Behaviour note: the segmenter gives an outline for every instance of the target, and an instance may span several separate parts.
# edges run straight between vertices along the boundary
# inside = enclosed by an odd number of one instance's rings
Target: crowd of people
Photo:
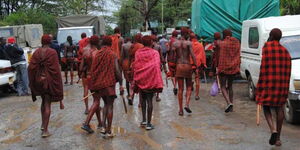
[[[200,81],[200,77],[207,65],[205,51],[203,45],[198,40],[197,36],[190,30],[186,28],[182,28],[180,32],[175,30],[172,35],[169,41],[163,36],[160,40],[154,35],[148,35],[136,34],[133,38],[127,37],[124,39],[121,35],[119,28],[115,28],[113,35],[100,37],[96,35],[89,37],[84,33],[80,34],[82,38],[79,42],[78,57],[78,73],[83,85],[83,98],[85,105],[85,113],[87,117],[81,128],[89,133],[94,132],[89,123],[95,113],[98,121],[98,129],[107,137],[113,137],[114,135],[111,130],[113,115],[113,110],[114,100],[117,96],[116,89],[117,82],[120,88],[120,95],[124,95],[126,89],[128,104],[133,106],[135,95],[139,96],[138,106],[142,109],[142,119],[140,125],[147,130],[152,130],[155,126],[151,123],[153,108],[153,99],[155,96],[156,101],[160,101],[159,93],[163,91],[164,84],[162,71],[168,79],[172,79],[173,89],[173,93],[178,96],[178,115],[183,117],[184,111],[187,113],[193,113],[190,104],[191,96],[193,89],[195,92],[195,100],[199,100]],[[28,72],[29,76],[27,76],[26,63],[22,50],[13,45],[15,41],[9,39],[8,44],[4,44],[1,38],[1,51],[10,60],[17,71],[17,80],[20,81],[17,87],[19,95],[27,95],[28,79],[32,97],[35,102],[37,95],[42,97],[41,113],[42,115],[42,137],[47,137],[51,135],[48,130],[48,126],[51,110],[51,102],[60,102],[60,108],[64,110],[63,99],[63,85],[61,73],[60,61],[55,50],[51,48],[52,38],[50,35],[43,35],[41,41],[43,46],[36,50],[31,58],[28,68]],[[273,29],[268,40],[263,49],[261,69],[257,89],[256,98],[258,104],[263,106],[266,118],[272,134],[269,141],[271,145],[281,146],[280,136],[283,119],[283,106],[286,102],[289,88],[289,83],[291,68],[291,59],[288,52],[279,42],[282,35],[280,29]],[[233,81],[240,71],[240,41],[232,36],[232,31],[229,29],[225,29],[222,34],[218,32],[214,33],[212,68],[226,103],[225,113],[233,112]],[[72,42],[72,38],[70,35],[64,45],[64,58],[60,59],[65,66],[65,84],[68,84],[68,71],[70,71],[71,80],[70,84],[73,84],[74,73],[73,72],[75,60],[75,46]],[[275,108],[277,117],[276,118],[277,122],[276,127],[273,123],[271,112],[271,108]],[[88,97],[93,97],[93,104],[89,107],[88,102]],[[100,100],[102,99],[104,103],[104,107],[100,108]],[[184,91],[186,86],[185,103],[183,107]],[[123,75],[125,79],[125,89],[123,86]],[[8,47],[16,47],[12,50],[3,50],[6,49],[12,49]],[[275,70],[280,67],[280,72]],[[194,90],[194,81],[196,85]]]

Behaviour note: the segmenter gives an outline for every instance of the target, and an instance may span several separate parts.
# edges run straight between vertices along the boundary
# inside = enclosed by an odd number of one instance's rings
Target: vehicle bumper
[[[296,91],[294,92],[290,92],[289,95],[288,99],[289,99],[291,105],[294,109],[295,111],[300,112],[300,91]]]
[[[15,73],[13,72],[9,72],[11,73],[0,74],[0,86],[11,85],[14,83],[15,79]]]

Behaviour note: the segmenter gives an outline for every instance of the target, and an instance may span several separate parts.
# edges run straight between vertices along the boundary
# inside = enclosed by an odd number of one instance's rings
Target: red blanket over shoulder
[[[40,48],[36,50],[31,58],[31,60],[28,69],[29,81],[30,81],[29,85],[31,89],[32,95],[32,96],[36,96],[40,95],[47,94],[51,96],[51,101],[57,102],[63,100],[63,89],[61,73],[58,59],[56,51],[50,48],[48,48],[42,56],[42,48]],[[40,91],[41,87],[36,87],[34,83],[36,81],[35,77],[35,73],[40,71],[41,67],[40,68],[40,63],[44,63],[46,75],[47,83],[49,84],[48,88],[50,88],[46,91]]]

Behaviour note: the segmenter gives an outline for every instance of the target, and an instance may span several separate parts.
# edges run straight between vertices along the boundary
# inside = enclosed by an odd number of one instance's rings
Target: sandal
[[[50,135],[53,135],[48,132],[45,133],[44,131],[41,136],[43,137],[41,138],[46,138],[52,136]]]
[[[183,116],[184,115],[183,111],[181,111],[177,114],[179,114],[179,116]]]
[[[157,97],[156,100],[156,102],[160,102],[161,100],[161,98]]]
[[[94,132],[90,126],[91,125],[84,125],[80,128],[82,129],[89,133],[90,134],[94,133]]]
[[[225,110],[225,113],[227,113],[231,111],[232,109],[233,111],[233,105],[231,104],[229,104]]]
[[[175,88],[173,90],[174,95],[177,95],[178,90],[179,89]]]
[[[185,111],[189,113],[192,113],[191,109],[188,107],[184,107]]]
[[[195,98],[196,102],[198,100],[200,100],[200,98],[201,97],[197,96]]]
[[[148,125],[147,123],[146,130],[149,130],[147,131],[152,130],[154,129],[154,126],[153,125],[149,123]]]
[[[147,124],[147,122],[143,121],[145,122],[141,122],[140,125],[141,127],[145,127]]]
[[[276,143],[278,133],[277,132],[273,132],[275,133],[272,133],[270,138],[269,141],[270,146],[271,145],[275,145]]]

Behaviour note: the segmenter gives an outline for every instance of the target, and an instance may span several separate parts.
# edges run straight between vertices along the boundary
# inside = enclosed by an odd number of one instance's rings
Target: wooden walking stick
[[[256,119],[256,123],[258,127],[260,124],[260,113],[261,109],[262,109],[260,104],[257,104],[257,108]]]
[[[125,112],[127,115],[127,108],[124,95],[124,90],[122,91],[120,91],[120,95],[122,99],[124,107]]]
[[[93,95],[94,94],[96,93],[94,92],[92,93],[91,93],[83,98],[82,100],[84,100],[89,97]]]

